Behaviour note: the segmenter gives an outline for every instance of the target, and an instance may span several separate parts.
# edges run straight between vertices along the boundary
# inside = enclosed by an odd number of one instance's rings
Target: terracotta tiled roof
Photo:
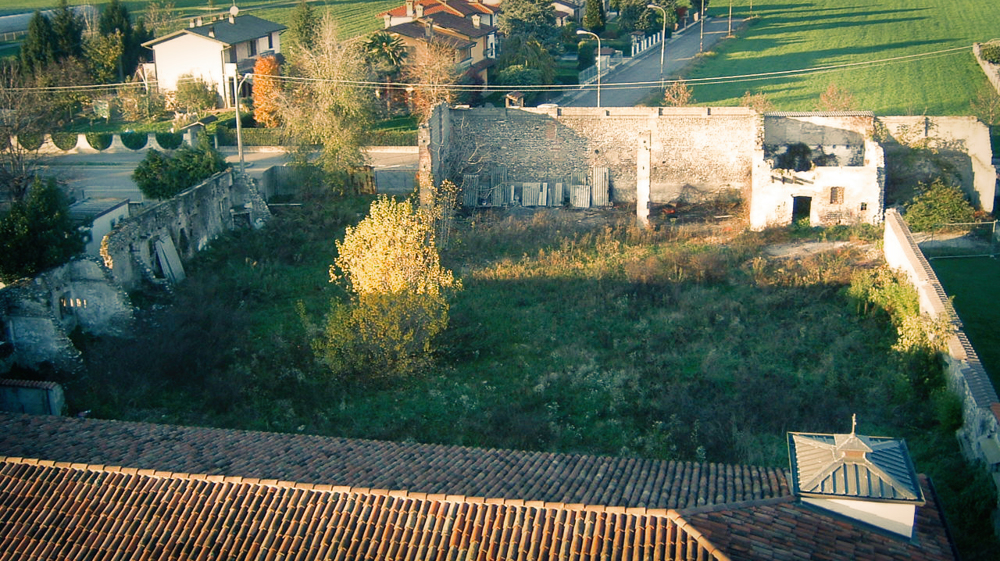
[[[422,5],[424,8],[424,14],[428,15],[444,11],[450,13],[461,16],[466,16],[477,13],[482,14],[494,14],[500,12],[497,8],[483,4],[479,2],[468,2],[461,0],[416,0],[415,5]],[[407,13],[406,5],[404,4],[386,12],[380,13],[379,17],[388,14],[394,17],[405,17]]]
[[[466,496],[623,507],[682,508],[785,496],[790,494],[783,470],[742,466],[547,453],[349,439],[45,416],[0,413],[0,455],[95,465],[114,465],[173,472],[232,476]]]
[[[419,496],[222,478],[202,477],[78,465],[46,466],[0,458],[0,560],[43,559],[75,560],[132,559],[550,559],[710,559],[714,548],[696,532],[686,530],[665,512],[621,511],[450,499],[443,496]]]
[[[680,512],[683,519],[700,530],[706,539],[728,555],[732,561],[758,559],[876,559],[884,561],[909,560],[943,561],[957,558],[949,540],[932,488],[926,478],[920,477],[920,484],[928,503],[916,511],[916,531],[913,539],[908,540],[804,504],[791,497],[731,505],[718,505]]]

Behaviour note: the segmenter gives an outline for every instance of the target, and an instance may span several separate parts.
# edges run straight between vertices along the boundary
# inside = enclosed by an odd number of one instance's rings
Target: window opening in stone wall
[[[811,211],[811,201],[812,197],[798,196],[793,197],[793,208],[792,213],[793,222],[797,223],[801,220],[804,220],[808,223],[810,223]]]
[[[861,204],[860,202],[860,210],[862,211],[866,211],[867,209],[867,204],[866,202],[862,202]]]
[[[72,313],[72,299],[70,293],[66,291],[59,299],[59,319],[63,319],[68,315]]]
[[[844,198],[844,187],[830,187],[830,204],[843,204]]]

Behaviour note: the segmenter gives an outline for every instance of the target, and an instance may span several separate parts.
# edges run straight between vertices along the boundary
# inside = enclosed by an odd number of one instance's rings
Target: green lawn
[[[361,35],[382,28],[382,22],[375,16],[379,13],[401,4],[403,0],[309,0],[319,14],[328,9],[337,20],[341,34],[346,38]],[[287,25],[297,0],[241,0],[237,3],[242,12]],[[214,8],[209,8],[209,2],[205,0],[174,0],[178,28],[185,27],[187,18],[208,13],[225,12],[231,3],[222,0],[216,1]],[[0,15],[55,8],[58,3],[52,0],[14,0],[0,8]],[[124,1],[133,17],[141,16],[149,1]],[[92,4],[100,6],[107,2],[91,2],[87,0],[69,0],[69,5]]]
[[[960,51],[912,60],[777,79],[742,81],[734,79],[712,86],[694,86],[694,96],[701,105],[736,105],[746,91],[764,91],[779,110],[814,111],[819,96],[831,83],[854,94],[857,109],[871,110],[880,115],[953,115],[969,113],[969,101],[976,90],[988,84],[971,53],[971,44],[1000,36],[1000,12],[995,3],[981,0],[887,0],[875,3],[844,0],[805,2],[798,0],[776,0],[768,3],[754,2],[754,13],[760,17],[756,24],[739,32],[737,38],[726,42],[715,57],[704,57],[687,77],[696,78],[736,76],[866,62],[924,54],[962,46]],[[734,1],[734,16],[745,17],[749,12],[749,0]],[[710,14],[721,17],[728,13],[728,5],[720,1],[711,5]]]
[[[1000,286],[1000,260],[984,257],[980,258],[948,259],[932,259],[931,263],[935,272],[949,296],[953,297],[953,304],[962,320],[965,330],[995,386],[1000,385],[1000,309],[997,303],[997,291]]]

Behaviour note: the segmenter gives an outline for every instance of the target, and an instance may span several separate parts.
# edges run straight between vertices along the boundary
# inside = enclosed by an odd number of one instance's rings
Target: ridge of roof
[[[185,28],[151,40],[143,43],[142,46],[149,48],[155,45],[165,42],[181,35],[192,35],[229,45],[266,36],[270,33],[287,29],[284,25],[248,14],[234,16],[232,24],[227,18],[210,21],[199,26]]]

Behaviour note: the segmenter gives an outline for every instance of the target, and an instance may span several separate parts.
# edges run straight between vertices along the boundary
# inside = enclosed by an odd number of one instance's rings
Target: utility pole
[[[659,9],[663,15],[663,26],[661,38],[660,74],[661,79],[664,73],[664,62],[665,48],[666,36],[665,34],[667,18],[666,12],[664,8],[655,4],[648,4],[647,8]]]

